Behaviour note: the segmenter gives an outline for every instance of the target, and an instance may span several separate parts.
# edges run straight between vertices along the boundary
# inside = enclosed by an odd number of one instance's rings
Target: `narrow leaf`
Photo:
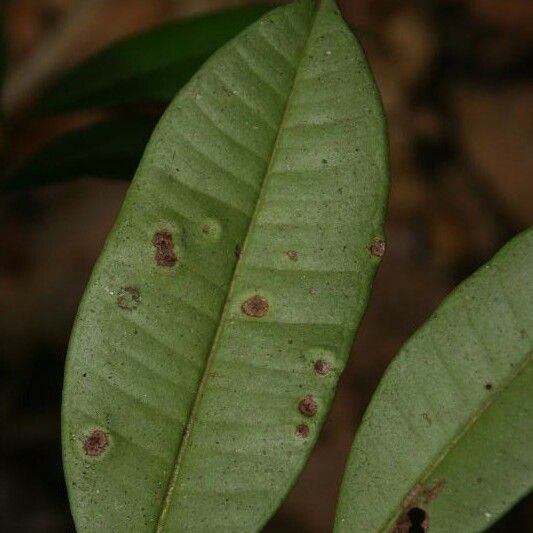
[[[371,283],[381,255],[387,187],[387,144],[380,102],[364,56],[332,0],[305,0],[274,10],[215,54],[173,101],[153,134],[114,228],[85,293],[71,340],[65,378],[63,417],[64,462],[73,512],[79,531],[150,531],[257,531],[277,507],[302,468],[321,427],[369,295]]]
[[[3,186],[4,189],[11,190],[65,181],[84,176],[130,179],[140,160],[147,142],[157,122],[156,118],[145,116],[132,116],[127,118],[111,119],[69,132],[47,144],[26,162],[18,166],[8,173],[8,178]]]
[[[456,289],[405,346],[390,366],[371,402],[355,440],[344,479],[337,513],[336,532],[414,531],[429,526],[431,532],[482,531],[533,487],[533,457],[530,450],[533,436],[531,392],[533,385],[533,230],[530,229],[511,241],[488,263]]]
[[[97,107],[106,107],[146,101],[169,102],[190,77],[213,52],[264,13],[268,8],[257,6],[238,9],[171,23],[125,39],[114,44],[68,72],[45,93],[34,111],[39,114],[61,113]]]

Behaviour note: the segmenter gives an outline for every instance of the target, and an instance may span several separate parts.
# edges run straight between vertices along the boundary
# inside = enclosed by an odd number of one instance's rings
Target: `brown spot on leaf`
[[[178,260],[174,251],[172,234],[167,231],[159,231],[154,234],[152,242],[155,248],[155,260],[158,266],[171,267],[175,265]]]
[[[418,495],[422,489],[422,485],[418,483],[409,491],[409,492],[402,501],[401,505],[403,509],[408,509],[412,506]]]
[[[268,313],[269,309],[269,305],[268,301],[264,297],[257,295],[253,295],[244,302],[241,307],[242,312],[248,316],[258,318],[264,317]]]
[[[380,239],[374,239],[371,244],[369,248],[370,251],[373,256],[378,257],[383,257],[384,253],[385,253],[386,245],[385,241]]]
[[[420,507],[428,504],[437,497],[445,484],[446,480],[442,479],[435,482],[435,484],[429,487],[425,487],[418,483],[413,487],[400,504],[403,510],[394,527],[390,533],[410,533],[414,531],[427,531],[429,527],[429,517],[426,511]]]
[[[317,411],[318,407],[317,403],[312,395],[308,395],[299,401],[298,408],[299,412],[304,416],[311,417],[315,415]]]
[[[331,363],[325,360],[321,359],[318,360],[314,362],[314,371],[318,374],[324,376],[322,375],[327,375],[332,370],[332,366]]]
[[[291,261],[297,261],[298,259],[298,254],[297,252],[293,250],[290,250],[286,252],[286,254]]]
[[[486,383],[485,385],[485,389],[489,391],[492,390],[493,386],[491,383]]]
[[[140,293],[139,289],[132,287],[122,287],[118,293],[117,298],[117,305],[122,309],[131,311],[137,308],[141,300]]]
[[[107,433],[100,429],[95,429],[87,436],[83,444],[83,447],[86,454],[91,457],[96,457],[101,455],[107,448],[109,444],[109,438]]]
[[[423,493],[425,499],[425,503],[428,503],[437,497],[442,489],[446,483],[446,479],[442,479],[437,481],[434,485],[430,487],[424,488]]]
[[[296,432],[297,437],[306,438],[309,436],[309,428],[307,424],[302,424],[297,425]]]
[[[427,412],[423,412],[422,415],[422,416],[429,426],[430,425],[432,424],[432,420],[430,416]]]

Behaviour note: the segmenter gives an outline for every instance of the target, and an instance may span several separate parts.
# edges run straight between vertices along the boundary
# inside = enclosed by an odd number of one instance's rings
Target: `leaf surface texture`
[[[345,475],[337,513],[336,532],[403,531],[413,524],[409,514],[415,507],[432,532],[482,531],[533,487],[533,458],[531,452],[533,437],[531,394],[533,387],[533,230],[530,229],[512,240],[489,262],[456,289],[403,348],[388,369],[371,402],[356,436]]]
[[[306,461],[332,399],[337,379],[347,360],[355,331],[364,311],[379,258],[370,252],[371,244],[382,239],[387,190],[387,143],[380,101],[362,51],[332,1],[301,1],[272,11],[218,51],[175,98],[155,130],[82,301],[70,344],[64,391],[63,422],[64,459],[72,509],[79,531],[163,531],[253,531],[261,527],[280,503]]]

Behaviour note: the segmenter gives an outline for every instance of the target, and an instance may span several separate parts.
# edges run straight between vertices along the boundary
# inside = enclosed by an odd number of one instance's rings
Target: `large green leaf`
[[[487,527],[533,486],[533,456],[530,449],[533,438],[532,410],[533,370],[531,363],[533,348],[533,228],[511,241],[487,264],[456,289],[405,346],[390,366],[378,388],[356,436],[344,480],[337,514],[336,531],[365,532],[371,531],[390,532],[420,531],[429,523],[431,532],[480,531]]]
[[[381,105],[364,55],[332,0],[303,0],[271,12],[217,52],[178,95],[157,126],[85,293],[71,339],[64,388],[63,425],[64,461],[72,509],[79,531],[249,531],[258,529],[277,507],[305,463],[326,414],[369,295],[371,283],[383,249],[383,227],[387,190],[387,145]]]
[[[200,66],[214,51],[263,14],[267,7],[254,6],[198,17],[190,20],[174,22],[125,39],[114,44],[68,72],[45,92],[36,107],[35,112],[41,114],[60,113],[95,107],[122,105],[127,103],[152,101],[169,102]]]
[[[6,190],[12,190],[64,181],[84,176],[130,179],[140,160],[147,142],[157,122],[157,118],[149,116],[133,115],[126,118],[116,118],[107,120],[68,132],[47,144],[28,160],[9,171],[5,182],[1,187]]]

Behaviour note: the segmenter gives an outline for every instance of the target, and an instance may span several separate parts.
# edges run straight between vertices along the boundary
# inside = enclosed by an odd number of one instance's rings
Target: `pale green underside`
[[[337,532],[389,532],[404,510],[401,503],[410,494],[418,493],[411,503],[427,512],[431,533],[483,531],[515,502],[529,492],[533,485],[533,431],[532,414],[533,369],[531,365],[533,350],[533,230],[530,229],[511,241],[488,263],[456,289],[404,347],[388,369],[368,409],[354,442],[339,501],[336,524]],[[441,487],[429,502],[424,489]]]
[[[280,503],[305,463],[332,399],[336,382],[349,354],[353,336],[365,308],[378,259],[369,253],[371,240],[382,237],[387,191],[387,141],[379,98],[362,51],[332,1],[302,1],[271,12],[216,53],[172,102],[154,133],[82,301],[71,340],[65,378],[63,413],[64,464],[72,509],[78,531],[111,532],[194,531],[253,531],[259,529]],[[152,238],[158,230],[172,233],[178,263],[171,268],[156,265]],[[98,427],[110,435],[110,445],[100,457],[90,457],[84,452],[84,439]],[[269,313],[260,319],[243,315],[240,305],[255,292],[269,300]],[[139,290],[140,302],[122,310],[116,303],[124,286]],[[308,419],[298,412],[299,400],[312,394],[318,403],[317,415]],[[321,357],[335,367],[328,376],[317,375],[312,364]],[[307,423],[311,432],[306,439],[296,434],[297,425]],[[235,253],[237,243],[243,248],[239,261]]]

